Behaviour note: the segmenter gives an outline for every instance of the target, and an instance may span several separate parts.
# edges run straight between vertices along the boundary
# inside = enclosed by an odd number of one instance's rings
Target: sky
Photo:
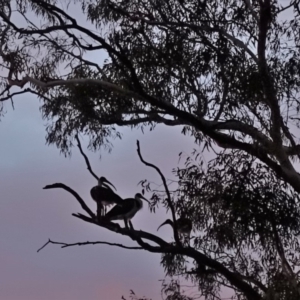
[[[23,95],[15,98],[15,111],[8,101],[5,105],[7,113],[0,121],[0,254],[0,300],[118,300],[123,296],[128,296],[131,288],[139,296],[146,296],[154,300],[160,299],[161,281],[164,277],[163,269],[160,265],[160,255],[138,250],[127,250],[104,245],[73,247],[62,249],[56,245],[49,245],[37,254],[37,250],[49,239],[56,241],[70,243],[90,241],[106,241],[134,245],[129,239],[115,234],[97,226],[92,225],[73,217],[72,213],[83,212],[74,198],[62,189],[42,190],[45,185],[60,182],[68,185],[77,191],[95,212],[96,206],[88,192],[97,183],[87,170],[83,158],[75,147],[71,157],[65,158],[56,147],[45,145],[45,123],[40,116],[38,99],[31,95]],[[93,170],[100,176],[104,176],[117,187],[119,195],[124,198],[131,197],[142,189],[136,184],[143,179],[148,179],[160,183],[158,175],[139,161],[136,151],[136,139],[140,140],[142,153],[145,159],[158,165],[167,177],[171,177],[171,169],[177,166],[179,152],[183,151],[189,154],[195,145],[192,138],[180,134],[180,129],[158,125],[154,131],[143,134],[139,131],[121,128],[124,139],[115,141],[112,153],[102,152],[100,161],[100,153],[85,152],[89,157]],[[133,221],[134,227],[156,234],[156,229],[167,217],[163,209],[158,210],[156,214],[150,213],[146,204],[142,211],[138,212]],[[172,241],[172,232],[170,227],[166,226],[160,229],[158,235],[168,240]],[[69,7],[69,11],[83,26],[87,25],[75,8]],[[87,58],[100,63],[105,58],[98,53],[94,53]],[[25,25],[17,17],[14,21],[21,27]],[[84,140],[82,144],[85,150],[87,145]],[[34,21],[34,15],[29,19]]]
[[[95,212],[97,207],[90,196],[90,189],[97,183],[87,170],[83,158],[75,147],[71,157],[65,158],[56,147],[45,145],[45,124],[39,111],[39,102],[34,95],[22,95],[15,98],[15,111],[7,101],[5,104],[6,114],[0,121],[0,189],[1,193],[0,208],[0,300],[100,300],[121,299],[122,295],[128,296],[131,288],[139,296],[146,296],[153,299],[160,299],[161,281],[164,277],[163,269],[160,265],[160,255],[138,250],[127,250],[104,245],[73,247],[62,249],[56,245],[49,245],[37,254],[37,250],[49,239],[69,243],[91,241],[104,241],[122,243],[126,245],[134,245],[130,240],[73,217],[72,213],[83,212],[75,199],[68,193],[62,189],[42,190],[45,185],[60,182],[68,185],[77,191]],[[124,139],[115,141],[112,153],[102,152],[100,161],[100,153],[85,152],[89,157],[93,170],[100,176],[104,176],[117,187],[119,195],[124,198],[133,197],[137,192],[141,192],[141,187],[137,185],[140,180],[147,179],[160,183],[158,175],[140,162],[136,152],[136,139],[140,140],[142,153],[145,159],[158,165],[169,178],[172,168],[177,166],[179,151],[190,153],[194,145],[193,139],[180,134],[180,128],[174,128],[158,125],[154,131],[143,134],[139,131],[121,128]],[[146,205],[132,220],[136,229],[141,229],[157,234],[156,229],[167,217],[163,208],[153,215]],[[172,232],[170,227],[166,226],[160,229],[158,235],[168,240],[172,241]],[[94,53],[87,58],[101,63],[104,57]],[[18,17],[13,20],[20,26],[25,26]],[[77,11],[72,9],[72,15],[81,20]],[[86,149],[86,139],[81,145]],[[83,18],[81,24],[87,25]]]
[[[85,163],[77,148],[74,148],[71,158],[65,158],[56,147],[45,145],[45,123],[40,116],[38,100],[34,96],[24,95],[16,98],[14,111],[8,101],[5,106],[8,113],[0,121],[0,188],[1,192],[0,211],[0,300],[77,300],[120,299],[122,295],[127,296],[131,288],[140,296],[144,295],[153,299],[161,299],[160,293],[161,285],[160,279],[164,278],[163,269],[160,265],[160,255],[138,250],[127,250],[104,245],[73,247],[62,249],[56,245],[49,245],[37,254],[37,250],[50,238],[55,241],[69,243],[99,240],[134,245],[130,240],[72,217],[72,213],[83,212],[74,198],[62,189],[42,190],[45,185],[60,182],[65,183],[77,191],[95,212],[96,206],[89,194],[90,189],[97,183],[87,170]],[[116,186],[121,197],[132,197],[142,189],[136,183],[145,178],[160,183],[159,178],[154,170],[148,168],[139,161],[136,151],[136,139],[140,140],[142,153],[145,159],[158,165],[168,177],[172,176],[171,169],[177,165],[179,151],[190,153],[194,145],[193,140],[180,134],[179,128],[169,128],[159,125],[156,130],[143,134],[136,130],[123,129],[123,140],[114,142],[114,148],[111,154],[104,152],[93,153],[85,150],[90,159],[94,171],[100,176],[104,176]],[[156,229],[167,217],[163,208],[153,215],[145,204],[143,209],[133,218],[133,225],[138,228],[157,234]],[[166,226],[161,228],[158,235],[171,241],[172,237],[171,227]],[[83,148],[86,149],[86,144],[83,140]]]

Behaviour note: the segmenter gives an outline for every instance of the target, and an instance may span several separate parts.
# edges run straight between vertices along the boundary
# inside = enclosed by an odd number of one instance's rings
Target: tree
[[[214,299],[221,286],[230,286],[238,299],[299,299],[299,244],[298,240],[300,176],[295,167],[300,157],[300,147],[296,133],[300,126],[298,114],[300,107],[298,97],[300,84],[299,69],[299,1],[252,0],[198,1],[171,0],[167,1],[145,0],[121,1],[105,0],[75,0],[67,3],[81,10],[88,23],[85,27],[67,13],[67,4],[63,7],[54,0],[7,0],[0,3],[1,33],[1,66],[6,73],[1,82],[1,104],[24,92],[39,96],[43,117],[48,120],[47,139],[49,144],[56,144],[64,153],[69,154],[76,135],[81,132],[90,137],[90,149],[110,148],[112,139],[120,136],[117,126],[154,129],[157,124],[182,127],[182,133],[191,135],[199,147],[183,166],[173,170],[179,181],[174,193],[168,192],[168,186],[164,181],[165,193],[153,193],[151,205],[166,205],[174,214],[189,213],[197,231],[192,247],[185,247],[179,242],[176,228],[174,232],[175,244],[170,244],[147,232],[127,230],[96,222],[93,214],[76,192],[63,185],[52,186],[66,189],[75,196],[89,216],[75,215],[81,219],[127,236],[148,251],[162,253],[162,262],[168,275],[180,273],[190,280],[197,283],[208,299]],[[203,164],[201,149],[215,152],[216,157],[207,165]],[[91,60],[91,52],[98,56],[105,52],[105,61]],[[21,15],[26,25],[20,28],[14,20]],[[37,22],[32,21],[28,14],[35,14]],[[186,262],[187,257],[192,261],[192,267]],[[145,188],[152,189],[145,181]]]

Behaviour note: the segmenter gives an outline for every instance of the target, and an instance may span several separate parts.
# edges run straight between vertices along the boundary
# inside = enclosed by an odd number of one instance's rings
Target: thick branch
[[[267,287],[265,285],[251,277],[246,276],[238,274],[238,276],[239,276],[243,279],[254,284],[258,287],[264,292],[267,292]]]
[[[150,104],[163,110],[167,110],[169,114],[177,117],[179,121],[191,126],[193,126],[214,140],[220,147],[243,150],[247,153],[255,156],[259,158],[261,157],[260,153],[265,151],[264,147],[255,146],[248,143],[241,142],[230,136],[213,130],[219,126],[218,130],[223,127],[212,121],[208,121],[202,118],[200,118],[177,108],[172,104],[162,99],[157,99],[146,94],[141,95],[135,92],[123,88],[112,83],[96,79],[81,79],[59,80],[55,80],[47,82],[43,82],[28,76],[20,81],[14,81],[10,80],[10,84],[21,86],[29,82],[40,87],[51,87],[64,85],[85,84],[89,83],[98,85],[108,90],[117,92],[121,94]],[[277,149],[276,156],[282,166],[277,165],[274,161],[265,156],[263,161],[272,169],[276,172],[280,173],[282,178],[287,179],[288,177],[288,182],[298,191],[300,191],[299,178],[295,172],[295,171],[282,148],[282,144],[276,145]],[[256,130],[250,126],[246,125],[244,127],[238,122],[239,126],[236,126],[236,130],[243,132],[244,131],[251,135],[255,138],[262,137],[261,140],[265,139],[265,136],[258,135]],[[226,124],[231,123],[230,126],[234,124],[230,121]],[[223,129],[226,122],[224,122]],[[239,130],[241,126],[243,129]],[[274,168],[275,165],[276,171]]]
[[[300,155],[300,145],[296,145],[292,147],[284,147],[284,151],[285,151],[287,155],[291,156]]]
[[[143,248],[144,248],[150,252],[161,253],[162,253],[162,249],[169,249],[170,245],[162,239],[154,235],[147,232],[145,232],[141,230],[138,231],[125,228],[121,228],[119,225],[111,222],[105,222],[101,221],[97,222],[93,219],[84,215],[77,213],[79,214],[72,214],[73,216],[78,218],[86,222],[94,224],[107,229],[113,232],[115,232],[122,235],[130,237],[131,239],[136,241],[137,237],[140,239],[146,239],[160,246],[160,247],[149,245],[151,244],[145,243],[144,242]]]
[[[63,189],[67,191],[75,197],[78,202],[79,202],[83,210],[87,212],[92,218],[96,218],[95,215],[86,204],[82,198],[78,195],[78,193],[74,191],[74,190],[62,183],[56,183],[54,184],[45,186],[43,189],[52,189],[59,188]]]

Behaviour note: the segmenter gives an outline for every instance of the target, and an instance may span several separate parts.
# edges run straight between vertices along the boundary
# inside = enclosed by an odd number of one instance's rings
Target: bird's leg
[[[99,222],[102,217],[102,214],[103,208],[102,204],[97,202],[97,219]]]
[[[129,220],[130,229],[133,230],[134,230],[131,220]]]
[[[129,229],[128,224],[128,222],[126,218],[124,218],[124,222],[126,230],[127,229]]]

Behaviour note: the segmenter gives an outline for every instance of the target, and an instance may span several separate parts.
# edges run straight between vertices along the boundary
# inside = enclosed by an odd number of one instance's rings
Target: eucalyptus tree
[[[129,237],[145,250],[162,253],[162,263],[170,276],[179,273],[199,286],[208,299],[214,299],[222,286],[229,286],[239,299],[299,299],[299,244],[298,240],[300,176],[297,170],[300,148],[297,133],[299,126],[299,29],[300,9],[298,0],[286,1],[264,0],[226,0],[218,2],[211,0],[131,0],[77,0],[61,3],[55,0],[3,0],[0,4],[0,51],[2,74],[0,86],[1,107],[4,112],[6,100],[16,101],[19,94],[30,93],[40,98],[42,116],[48,120],[47,143],[57,145],[65,154],[69,153],[75,136],[81,132],[89,136],[91,149],[110,148],[113,139],[120,137],[119,127],[126,126],[143,130],[147,127],[151,130],[158,124],[178,127],[195,141],[196,152],[187,161],[185,167],[173,169],[179,181],[176,191],[171,193],[160,170],[154,166],[160,173],[165,187],[165,194],[153,193],[152,207],[165,205],[171,210],[174,222],[175,213],[190,213],[197,234],[191,247],[182,247],[175,229],[175,244],[171,244],[147,232],[127,230],[95,222],[94,215],[75,191],[62,184],[47,186],[64,188],[75,196],[89,216],[77,215],[77,217]],[[200,154],[202,149],[215,152],[216,157],[206,167]],[[193,266],[188,268],[187,257],[191,259]]]

